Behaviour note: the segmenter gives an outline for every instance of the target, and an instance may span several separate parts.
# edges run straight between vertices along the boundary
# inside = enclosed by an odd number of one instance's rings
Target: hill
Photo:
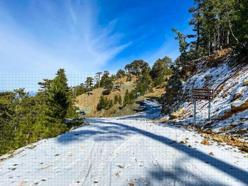
[[[76,97],[76,102],[75,104],[80,110],[85,112],[87,117],[103,116],[107,117],[108,116],[120,116],[124,115],[133,114],[137,111],[139,105],[138,102],[142,101],[148,98],[160,98],[161,96],[164,92],[164,88],[153,88],[144,95],[137,98],[133,104],[130,104],[124,107],[121,106],[123,105],[117,104],[113,105],[113,107],[109,108],[111,109],[98,111],[97,108],[100,98],[103,94],[104,88],[100,87],[101,88],[96,88],[89,92],[83,94]],[[122,100],[124,100],[125,95],[126,91],[130,92],[135,89],[135,88],[137,84],[137,77],[132,75],[132,79],[129,81],[126,75],[125,77],[119,78],[114,81],[114,85],[118,85],[118,88],[113,88],[109,95],[107,95],[103,96],[111,100],[114,100],[115,96],[121,96]]]
[[[81,95],[76,98],[76,106],[81,110],[85,112],[88,117],[95,116],[104,116],[114,114],[116,111],[117,113],[118,107],[121,105],[115,105],[110,109],[109,110],[97,111],[97,105],[99,102],[100,98],[103,94],[104,88],[100,87],[100,88],[93,89],[92,91],[85,93]],[[117,89],[114,88],[110,93],[111,94],[104,96],[107,97],[109,99],[114,100],[114,98],[116,95],[120,95],[122,97],[122,101],[123,100],[126,90],[132,91],[135,87],[135,83],[136,79],[134,77],[131,81],[127,81],[127,78],[125,77],[115,80],[114,83],[115,84],[120,84],[119,88]],[[128,113],[122,113],[125,114],[130,114]]]

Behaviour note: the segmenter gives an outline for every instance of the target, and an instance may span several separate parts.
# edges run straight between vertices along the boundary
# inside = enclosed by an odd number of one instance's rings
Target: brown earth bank
[[[223,134],[216,133],[209,129],[203,129],[199,127],[190,125],[188,125],[184,128],[191,130],[195,130],[199,133],[204,137],[206,141],[205,145],[209,144],[210,141],[214,141],[218,143],[223,143],[231,146],[236,147],[243,152],[248,153],[248,142],[243,140],[243,139],[238,138],[231,135]]]

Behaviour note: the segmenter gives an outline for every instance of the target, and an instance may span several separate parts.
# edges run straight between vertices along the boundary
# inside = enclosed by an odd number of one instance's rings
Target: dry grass
[[[204,137],[204,139],[201,143],[201,144],[208,145],[211,140],[215,141],[218,143],[224,143],[231,146],[236,147],[240,150],[244,152],[248,153],[248,142],[241,139],[240,138],[225,134],[221,134],[217,133],[214,132],[209,129],[208,130],[204,130],[199,127],[190,125],[186,126],[185,127],[190,130],[194,128],[195,129]]]
[[[207,139],[203,139],[201,142],[201,144],[206,145],[210,145],[209,141]]]
[[[126,106],[125,108],[120,109],[120,105],[115,105],[110,109],[109,110],[97,111],[97,105],[102,94],[103,90],[103,88],[98,88],[93,90],[91,95],[85,94],[83,94],[77,97],[75,105],[82,110],[86,112],[86,116],[88,117],[97,116],[101,117],[102,116],[106,117],[111,116],[118,116],[131,114],[135,113],[134,109],[138,109],[136,104]],[[113,83],[121,85],[119,90],[112,90],[110,94],[104,97],[114,100],[115,95],[120,95],[123,101],[126,90],[131,91],[135,88],[136,80],[137,82],[137,78],[136,76],[132,76],[132,80],[131,81],[127,81],[127,77],[125,76],[123,77],[118,79]],[[163,93],[164,95],[164,88],[153,88],[153,90],[143,96],[141,96],[136,100],[139,101],[149,98],[160,98]]]
[[[143,96],[138,97],[137,101],[142,101],[142,100],[151,98],[153,99],[157,99],[161,98],[161,97],[165,92],[165,88],[154,88],[149,92],[147,93]]]
[[[232,51],[232,49],[231,48],[228,48],[220,50],[217,51],[213,54],[208,57],[208,61],[211,62],[215,62],[231,53]]]
[[[171,114],[171,119],[181,119],[185,116],[186,112],[185,108],[181,108]]]
[[[87,114],[91,114],[92,112],[96,111],[96,109],[99,99],[102,94],[103,88],[97,88],[92,91],[92,95],[84,94],[81,95],[76,98],[76,103],[75,105],[82,110],[84,110]]]
[[[83,110],[86,112],[86,116],[88,117],[97,116],[111,116],[115,114],[119,109],[120,105],[114,105],[111,109],[103,111],[97,111],[97,105],[104,89],[102,88],[97,88],[92,91],[92,95],[84,94],[81,95],[76,98],[76,102],[75,105],[82,110]],[[136,80],[133,76],[132,81],[127,81],[126,77],[123,77],[114,82],[115,84],[120,83],[120,90],[112,90],[110,94],[106,96],[109,100],[110,99],[114,100],[114,97],[117,95],[121,95],[123,101],[126,90],[128,90],[130,91],[134,89]],[[129,113],[127,114],[133,113],[133,110],[131,113],[131,108],[130,111],[126,111],[125,113]]]

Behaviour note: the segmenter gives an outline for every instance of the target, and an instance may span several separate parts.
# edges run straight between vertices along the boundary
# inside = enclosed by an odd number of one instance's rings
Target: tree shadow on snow
[[[67,133],[61,135],[57,137],[58,142],[62,143],[63,144],[67,144],[76,141],[83,141],[91,138],[92,139],[95,141],[105,141],[122,140],[126,136],[133,134],[134,132],[130,130],[122,130],[125,129],[121,126],[111,125],[103,125],[99,122],[97,121],[95,122],[99,125],[94,125],[83,127],[82,129],[78,130],[71,131]],[[93,123],[94,119],[90,122]]]
[[[84,140],[92,137],[96,141],[106,141],[121,140],[130,135],[136,134],[140,134],[144,136],[176,149],[191,157],[206,163],[211,166],[229,175],[246,184],[248,184],[248,172],[241,169],[235,166],[229,164],[221,160],[215,158],[209,155],[195,149],[189,147],[183,144],[178,143],[164,136],[159,135],[131,126],[119,123],[105,121],[102,119],[90,119],[90,123],[96,123],[90,127],[91,131],[89,128],[83,129],[79,131],[73,131],[58,137],[58,141],[65,144],[75,140]],[[160,180],[172,178],[170,179],[177,179],[180,184],[180,174],[187,174],[182,170],[178,167],[179,176],[178,173],[176,175],[170,172],[163,170],[151,170],[150,175],[154,178]],[[198,185],[202,182],[204,186],[205,182],[199,178],[196,178],[199,180]]]
[[[155,183],[159,182],[160,185],[181,185],[200,186],[198,185],[205,186],[212,185],[219,186],[223,186],[226,184],[221,183],[213,178],[203,178],[196,174],[196,172],[194,173],[195,170],[190,171],[181,167],[180,166],[179,162],[178,162],[176,167],[172,168],[174,169],[166,170],[160,166],[149,170],[147,174],[148,179],[149,177],[150,182]]]
[[[172,167],[170,167],[167,169],[164,168],[159,165],[154,166],[146,171],[146,175],[141,175],[139,178],[135,177],[131,179],[134,184],[141,185],[181,185],[200,186],[198,185],[205,186],[213,185],[216,186],[222,186],[226,185],[217,180],[211,177],[203,177],[201,176],[202,170],[196,169],[198,168],[191,169],[187,169],[182,165],[188,160],[185,158],[181,158],[176,160],[177,163]]]

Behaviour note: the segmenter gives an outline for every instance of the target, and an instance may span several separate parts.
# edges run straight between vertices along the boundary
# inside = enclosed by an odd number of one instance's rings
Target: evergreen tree
[[[193,54],[194,58],[198,57],[205,54],[211,55],[216,51],[227,47],[238,48],[243,51],[246,47],[248,38],[247,34],[248,22],[247,23],[248,17],[247,11],[248,9],[247,1],[243,0],[225,0],[221,1],[217,0],[195,0],[195,5],[189,10],[192,14],[192,18],[190,23],[193,27],[194,35],[190,36],[196,39],[190,42],[191,50],[187,53],[191,55]]]
[[[117,104],[118,102],[118,95],[115,95],[114,98],[114,104]]]
[[[148,70],[145,70],[139,78],[137,82],[136,91],[139,95],[143,95],[152,88],[152,79]]]
[[[51,82],[46,91],[45,92],[47,97],[46,103],[49,109],[48,114],[50,117],[55,119],[61,122],[63,121],[66,115],[67,111],[69,107],[70,102],[69,93],[69,88],[67,84],[67,79],[65,73],[66,72],[62,69],[59,69],[57,73],[55,78]]]
[[[182,33],[179,31],[175,29],[173,29],[173,31],[176,35],[175,39],[178,40],[179,44],[179,50],[181,54],[180,57],[182,62],[183,61],[187,60],[187,53],[189,45],[186,41],[187,36],[186,36]]]
[[[121,69],[117,71],[119,72],[116,73],[116,77],[119,78],[121,78],[125,76],[125,71]]]
[[[18,89],[13,92],[8,92],[0,93],[0,154],[6,153],[10,150],[18,148],[41,139],[55,136],[69,129],[63,122],[64,122],[65,117],[71,116],[75,116],[75,109],[73,105],[74,101],[73,100],[72,92],[68,86],[64,70],[60,69],[53,80],[49,80],[45,79],[41,84],[40,82],[41,88],[35,96],[31,97],[22,89]]]
[[[126,105],[133,104],[136,97],[136,90],[132,90],[130,93],[127,89],[124,96],[123,105],[124,108]]]
[[[148,63],[142,60],[134,60],[131,64],[127,64],[125,67],[125,70],[130,74],[137,76],[141,75],[144,71],[150,71],[150,68]]]
[[[130,98],[129,95],[130,97],[129,92],[127,89],[124,96],[123,105],[124,107],[130,103]]]
[[[113,101],[110,99],[106,98],[103,96],[101,96],[97,105],[97,110],[100,111],[104,109],[106,110],[110,109],[113,105]]]
[[[180,77],[180,73],[178,69],[179,68],[173,67],[173,74],[170,78],[167,85],[165,90],[166,92],[163,98],[163,105],[162,112],[166,114],[168,114],[177,109],[176,104],[174,107],[174,104],[181,100],[180,99],[182,91],[182,85]]]
[[[162,59],[158,59],[154,64],[150,73],[153,80],[155,86],[159,86],[164,85],[166,80],[166,76],[169,76],[171,74],[171,70],[170,67],[172,63],[172,60],[168,57],[167,56]]]
[[[0,93],[0,154],[2,154],[12,149],[13,148],[13,144],[12,139],[13,141],[15,131],[16,129],[16,125],[13,121],[13,119],[15,112],[14,108],[15,94],[11,92],[2,92],[4,93]]]
[[[119,105],[122,105],[122,98],[120,94],[118,97],[118,101]]]
[[[248,11],[248,5],[247,0],[236,0],[233,7],[234,11],[232,13],[233,20],[229,22],[229,26],[231,34],[235,41],[236,45],[235,45],[237,50],[240,54],[241,53],[246,55],[248,52]]]
[[[87,90],[87,91],[91,91],[93,87],[93,83],[94,79],[91,77],[87,77],[85,82],[85,86]]]

